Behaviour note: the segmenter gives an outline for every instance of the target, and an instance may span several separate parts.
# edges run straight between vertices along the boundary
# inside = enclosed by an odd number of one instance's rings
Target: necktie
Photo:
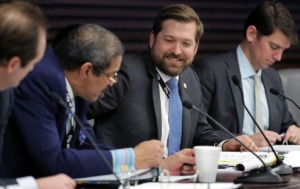
[[[67,112],[67,118],[66,129],[66,133],[68,138],[67,139],[67,146],[68,148],[71,146],[69,145],[72,138],[73,133],[75,130],[76,123],[75,120],[74,116],[75,112],[75,107],[73,105],[72,99],[70,97],[68,93],[67,92],[66,101],[67,103],[73,113],[69,112]],[[79,135],[79,142],[81,145],[84,141],[86,137],[84,133],[80,130]],[[73,131],[71,131],[71,129],[73,126]]]
[[[172,78],[166,82],[170,90],[169,99],[169,107],[168,118],[170,130],[169,129],[168,146],[168,154],[169,156],[179,151],[180,149],[181,140],[182,136],[182,105],[181,100],[179,96],[178,89],[178,82],[176,78]]]
[[[263,131],[264,129],[263,122],[263,118],[262,105],[260,91],[261,93],[261,83],[260,78],[258,74],[256,74],[254,75],[255,85],[255,115],[256,121],[259,126]],[[255,131],[258,132],[259,132],[256,126],[255,129],[256,127]]]
[[[74,118],[72,113],[73,111],[73,106],[72,99],[71,99],[69,94],[67,92],[66,96],[66,100],[67,104],[70,108],[72,112],[70,112],[67,110],[66,114],[67,112],[66,127],[66,134],[68,134],[71,128],[74,124]]]

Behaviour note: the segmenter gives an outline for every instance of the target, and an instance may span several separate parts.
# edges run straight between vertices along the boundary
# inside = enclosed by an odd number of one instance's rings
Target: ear
[[[21,67],[21,61],[20,57],[16,56],[15,56],[11,58],[7,61],[6,66],[7,73],[9,74],[13,73],[16,69]]]
[[[79,72],[80,78],[84,80],[88,79],[91,74],[92,74],[93,70],[93,66],[91,62],[87,62],[83,64],[80,68]]]
[[[249,42],[251,42],[257,39],[258,32],[257,31],[256,27],[252,25],[248,26],[248,27],[246,31],[246,37]]]
[[[153,32],[154,31],[151,31],[149,40],[149,44],[150,48],[152,48],[155,40],[155,36]]]

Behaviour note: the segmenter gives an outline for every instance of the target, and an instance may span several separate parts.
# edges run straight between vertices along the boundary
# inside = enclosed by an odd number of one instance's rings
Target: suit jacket
[[[94,128],[97,136],[104,144],[116,147],[132,147],[143,141],[153,139],[161,139],[162,128],[160,99],[159,92],[159,86],[154,66],[151,61],[149,53],[137,55],[128,55],[124,57],[118,76],[118,83],[110,88],[104,93],[104,97],[100,99],[91,106],[95,119],[95,124]],[[219,136],[215,134],[211,127],[208,125],[205,117],[194,110],[183,108],[183,126],[182,133],[181,148],[191,147],[195,145],[212,145],[223,140]],[[179,93],[182,100],[187,100],[198,107],[202,107],[202,95],[199,81],[196,74],[191,68],[188,68],[180,74],[179,81]]]
[[[5,128],[13,105],[13,91],[10,89],[4,91],[0,91],[0,163],[1,165],[2,148],[4,136]],[[0,186],[12,184],[17,184],[16,180],[14,179],[8,179],[0,178]]]
[[[19,87],[14,90],[15,98],[15,104],[8,124],[3,151],[3,162],[0,168],[0,176],[16,177],[30,175],[37,177],[52,175],[62,172],[74,177],[82,177],[112,173],[104,163],[95,150],[84,148],[91,148],[91,146],[80,146],[77,142],[79,135],[80,128],[76,126],[71,143],[71,148],[65,148],[66,126],[66,109],[59,105],[48,96],[49,92],[55,92],[60,95],[63,99],[66,99],[66,87],[64,71],[51,49],[47,49],[43,58],[40,63],[36,65],[34,70],[22,81]],[[89,104],[81,98],[76,97],[76,113],[84,125],[95,138],[92,128],[88,123],[85,115]],[[112,159],[111,154],[106,147],[99,144],[106,159],[111,163]]]
[[[238,62],[236,50],[230,52],[225,54],[210,57],[200,62],[194,64],[194,68],[200,80],[202,87],[204,107],[209,114],[233,133],[242,135],[244,114],[244,110],[241,93],[237,86],[232,82],[232,76],[236,75],[241,82],[241,75]],[[285,100],[281,97],[276,96],[270,93],[270,88],[274,88],[280,91],[282,90],[282,86],[280,78],[277,72],[272,68],[269,68],[262,70],[262,81],[265,89],[267,101],[269,109],[269,129],[278,133],[285,132],[290,125],[296,124],[288,110]],[[215,125],[211,123],[220,135],[230,138],[229,136]]]

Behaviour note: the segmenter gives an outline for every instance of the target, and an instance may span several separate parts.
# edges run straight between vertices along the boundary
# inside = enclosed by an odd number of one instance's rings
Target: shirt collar
[[[68,80],[65,76],[66,85],[67,93],[68,93],[71,100],[73,100],[75,98],[74,95],[74,94],[69,82],[68,81]]]
[[[241,75],[241,79],[245,79],[249,77],[254,76],[256,73],[253,68],[251,64],[246,56],[242,50],[240,45],[238,45],[237,50],[238,63],[240,68]],[[260,77],[261,75],[261,69],[259,69],[257,73]]]
[[[158,73],[161,77],[164,82],[167,82],[170,78],[171,80],[171,77],[165,74],[156,67],[155,67]],[[178,81],[179,77],[179,76],[175,76],[177,77],[173,77],[176,78]]]

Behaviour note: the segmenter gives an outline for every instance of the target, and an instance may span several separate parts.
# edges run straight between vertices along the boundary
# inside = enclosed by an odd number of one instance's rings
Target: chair
[[[287,69],[277,70],[281,78],[284,92],[285,95],[294,101],[295,101],[296,104],[300,106],[300,68],[291,68]],[[287,100],[288,108],[293,117],[297,122],[299,126],[300,123],[300,111],[294,104]]]

